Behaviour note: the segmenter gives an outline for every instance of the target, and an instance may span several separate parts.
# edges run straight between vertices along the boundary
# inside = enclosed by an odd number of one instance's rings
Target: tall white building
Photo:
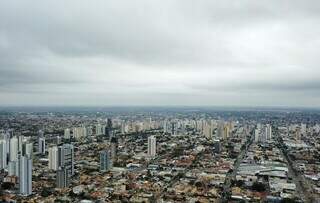
[[[301,134],[304,136],[306,136],[307,132],[307,125],[303,123],[301,125]]]
[[[92,136],[93,134],[93,130],[92,126],[88,126],[87,128],[86,126],[86,132],[87,136]]]
[[[17,137],[12,137],[10,140],[10,161],[17,161],[18,149],[18,141]]]
[[[64,130],[64,139],[70,139],[71,135],[70,134],[70,129],[68,128]]]
[[[23,155],[28,157],[31,158],[32,158],[33,154],[33,143],[28,142],[24,142],[22,148],[22,153]]]
[[[155,157],[156,155],[156,138],[154,136],[150,136],[149,138],[148,136],[148,156],[151,157]]]
[[[223,139],[226,140],[230,137],[230,129],[228,125],[224,125],[223,132]]]
[[[265,131],[266,140],[271,140],[272,138],[272,127],[269,123],[268,125],[267,123]]]
[[[9,159],[10,149],[10,135],[7,133],[3,135],[3,137],[6,142],[6,149],[8,157]]]
[[[58,170],[58,147],[56,146],[52,146],[54,147],[50,147],[48,151],[49,151],[49,157],[48,155],[49,163],[49,169],[57,171],[55,170]]]
[[[101,124],[97,124],[95,128],[96,128],[96,135],[102,135],[103,133],[102,125]]]
[[[7,168],[7,151],[6,149],[7,145],[5,140],[0,140],[0,170],[3,169]]]
[[[204,125],[203,129],[203,133],[205,136],[205,137],[209,139],[212,138],[213,130],[213,126],[211,122],[206,122]]]
[[[19,172],[18,168],[19,170],[18,165],[18,161],[10,161],[8,164],[8,175],[11,176],[19,176]]]
[[[87,136],[87,132],[86,127],[76,127],[74,128],[73,129],[73,137],[78,140],[79,139],[83,138]]]
[[[216,136],[218,138],[224,138],[224,122],[223,121],[219,121],[217,125]]]
[[[32,193],[32,159],[29,158],[25,156],[19,156],[18,162],[19,178],[19,193],[23,195],[31,195]]]
[[[259,142],[260,140],[260,130],[259,129],[255,129],[255,135],[254,140],[255,142]]]

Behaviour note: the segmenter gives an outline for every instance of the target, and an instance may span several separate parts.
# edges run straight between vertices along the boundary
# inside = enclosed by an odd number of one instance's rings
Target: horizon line
[[[280,109],[320,109],[320,106],[298,106],[272,105],[259,105],[261,106],[255,105],[203,105],[0,105],[0,108],[239,108],[260,109],[258,108],[267,109],[273,109],[271,108]]]

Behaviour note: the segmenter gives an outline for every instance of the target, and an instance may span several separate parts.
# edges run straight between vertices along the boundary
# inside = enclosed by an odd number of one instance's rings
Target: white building
[[[148,156],[151,157],[155,157],[156,155],[156,138],[154,136],[150,136],[149,138],[148,136]]]
[[[8,175],[11,176],[19,176],[18,163],[18,161],[10,161],[8,165]]]
[[[301,134],[304,136],[306,136],[307,132],[307,125],[303,123],[301,125]]]
[[[49,157],[48,155],[49,163],[49,169],[52,170],[56,170],[54,171],[58,170],[58,147],[56,146],[52,146],[54,147],[50,147],[48,151],[49,151]]]
[[[7,168],[7,151],[6,149],[7,145],[5,140],[0,140],[0,170],[3,169]]]
[[[19,193],[23,195],[31,195],[32,193],[32,159],[29,158],[25,156],[19,156],[18,164],[19,174]]]
[[[268,125],[267,123],[265,131],[266,140],[271,140],[272,138],[272,127],[269,123]]]
[[[103,133],[103,128],[102,130],[103,126],[101,124],[97,124],[95,128],[96,128],[96,135],[102,135]]]
[[[87,131],[86,127],[76,127],[74,128],[73,129],[73,137],[78,140],[87,136]]]
[[[17,137],[12,137],[10,140],[10,161],[17,161],[18,149],[18,141]]]
[[[259,142],[260,140],[260,130],[259,129],[255,129],[255,136],[254,140],[255,142]]]
[[[24,156],[26,156],[30,158],[32,158],[33,154],[33,143],[25,142],[24,141],[22,151]]]
[[[70,139],[70,129],[68,128],[64,130],[64,139]]]

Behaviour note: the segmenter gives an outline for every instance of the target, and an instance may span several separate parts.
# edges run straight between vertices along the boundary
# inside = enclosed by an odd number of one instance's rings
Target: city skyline
[[[159,1],[155,2],[143,1],[134,2],[104,1],[70,1],[66,3],[51,1],[33,3],[29,1],[24,2],[14,1],[0,1],[0,106],[153,106],[259,106],[320,107],[320,74],[318,54],[320,43],[320,29],[317,25],[320,20],[320,3],[316,1],[303,2],[299,1],[211,1]]]
[[[144,108],[134,111],[124,108],[110,110],[104,109],[97,111],[93,108],[84,110],[61,111],[57,112],[49,110],[42,112],[24,111],[10,112],[0,111],[0,184],[0,199],[4,202],[40,202],[44,201],[57,202],[86,202],[90,203],[101,202],[144,202],[148,203],[159,202],[245,202],[317,202],[320,197],[319,183],[320,177],[320,138],[320,112],[311,110],[286,111],[254,110],[249,111],[204,109],[191,111],[179,108],[173,109],[166,108],[160,109]]]
[[[223,203],[231,202],[296,203],[320,202],[320,70],[319,66],[320,32],[320,1],[282,0],[222,0],[160,0],[156,1],[82,0],[54,1],[16,0],[0,0],[0,202],[16,203],[20,202],[139,203]]]

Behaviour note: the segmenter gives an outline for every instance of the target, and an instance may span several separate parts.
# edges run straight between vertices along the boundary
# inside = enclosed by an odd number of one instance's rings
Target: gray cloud
[[[320,99],[319,90],[320,73],[318,52],[320,45],[320,13],[320,2],[315,0],[306,2],[295,0],[275,1],[265,0],[217,1],[213,0],[191,1],[168,0],[153,2],[142,0],[132,2],[75,0],[64,2],[52,1],[31,1],[5,0],[0,2],[0,105],[129,105],[224,105],[268,105],[319,106]],[[261,99],[263,95],[272,99]]]

